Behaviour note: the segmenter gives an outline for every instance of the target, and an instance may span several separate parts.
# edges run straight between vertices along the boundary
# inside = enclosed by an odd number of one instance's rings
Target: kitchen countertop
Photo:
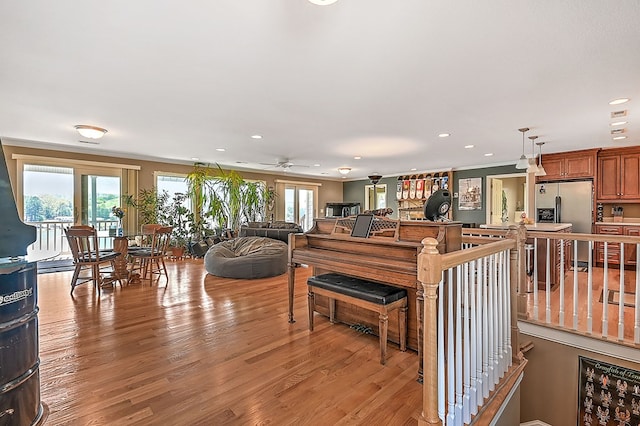
[[[571,227],[573,225],[570,223],[537,223],[533,224],[526,224],[525,226],[527,230],[535,231],[550,232],[559,232]],[[519,225],[514,222],[509,222],[502,224],[486,224],[480,225],[480,228],[491,229],[508,229],[512,225]]]
[[[611,219],[607,220],[607,218],[603,218],[605,219],[601,222],[595,222],[595,224],[613,225],[632,226],[640,226],[640,219],[637,218],[623,219],[623,222],[615,222]]]

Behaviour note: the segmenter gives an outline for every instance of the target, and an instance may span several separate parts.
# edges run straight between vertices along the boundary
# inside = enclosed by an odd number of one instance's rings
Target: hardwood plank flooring
[[[48,425],[242,425],[247,424],[312,425],[415,425],[421,409],[421,385],[416,382],[418,363],[416,352],[400,352],[395,344],[389,344],[387,366],[380,365],[377,336],[359,334],[345,325],[331,325],[325,317],[317,316],[315,332],[308,332],[306,292],[307,269],[301,267],[296,274],[295,313],[297,323],[287,323],[287,276],[253,280],[224,279],[207,275],[200,259],[168,262],[169,284],[164,277],[150,285],[148,281],[128,286],[104,289],[100,297],[95,296],[92,287],[85,285],[76,288],[73,298],[69,294],[70,272],[46,274],[38,277],[42,401],[49,406]]]
[[[575,314],[577,322],[577,327],[575,331],[582,334],[605,338],[609,341],[634,347],[635,310],[634,306],[623,306],[621,318],[618,304],[608,303],[606,297],[603,293],[604,271],[602,267],[593,267],[591,278],[592,298],[588,298],[589,273],[585,271],[568,271],[565,276],[564,303],[564,322],[560,322],[560,300],[561,290],[559,285],[555,285],[550,292],[550,325],[573,330],[574,312],[574,299],[577,307]],[[534,317],[534,293],[527,293],[527,305],[529,320],[541,323],[546,323],[546,290],[538,290],[538,317]],[[607,273],[608,279],[608,290],[620,291],[620,270],[615,268],[609,268]],[[626,270],[624,276],[623,289],[635,293],[636,271]],[[577,278],[578,286],[577,299],[574,295],[574,273]],[[603,334],[603,313],[607,311],[606,332]],[[589,316],[589,301],[591,305],[591,335],[588,331]],[[623,330],[623,340],[618,339],[619,327]]]

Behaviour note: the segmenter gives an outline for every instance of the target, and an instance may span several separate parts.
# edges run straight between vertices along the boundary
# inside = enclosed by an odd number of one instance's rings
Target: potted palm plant
[[[246,221],[263,219],[267,200],[269,200],[269,191],[262,182],[249,182],[244,180],[240,174],[235,171],[225,171],[218,165],[216,171],[207,166],[197,163],[192,172],[187,177],[189,195],[194,202],[195,211],[194,222],[205,224],[205,217],[210,217],[215,224],[222,230],[228,231],[233,235],[237,235],[240,227]]]

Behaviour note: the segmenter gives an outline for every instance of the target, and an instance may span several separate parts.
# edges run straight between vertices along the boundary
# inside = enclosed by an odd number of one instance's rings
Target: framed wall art
[[[458,210],[482,210],[482,178],[465,178],[458,180],[459,198],[458,196],[459,203]]]

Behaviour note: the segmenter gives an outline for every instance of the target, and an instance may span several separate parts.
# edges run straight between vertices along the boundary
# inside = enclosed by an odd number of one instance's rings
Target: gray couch
[[[276,221],[274,222],[249,222],[248,224],[241,227],[239,236],[243,237],[252,236],[266,237],[282,241],[288,244],[288,235],[292,233],[300,233],[304,231],[300,226],[295,223],[280,221]]]

